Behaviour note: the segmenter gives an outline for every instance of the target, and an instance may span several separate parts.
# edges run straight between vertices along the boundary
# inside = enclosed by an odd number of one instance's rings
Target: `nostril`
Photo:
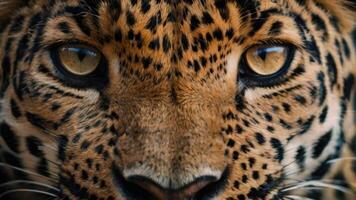
[[[207,185],[206,187],[202,188],[199,192],[195,194],[194,199],[196,200],[200,200],[209,199],[213,198],[219,194],[225,187],[227,183],[228,177],[230,173],[230,169],[231,168],[227,167],[221,176],[220,179]]]
[[[176,200],[185,199],[191,199],[197,195],[195,194],[197,194],[207,186],[213,183],[218,181],[218,179],[214,176],[203,176],[196,179],[190,183],[183,186],[177,189],[167,188],[165,188],[158,184],[153,181],[152,180],[142,176],[132,176],[127,179],[127,180],[146,190],[156,198],[161,200],[166,199],[178,199]]]
[[[201,200],[209,199],[213,198],[218,195],[220,191],[224,188],[227,182],[228,176],[230,172],[229,168],[226,169],[220,177],[212,176],[202,176],[197,178],[191,182],[178,188],[170,188],[164,187],[151,179],[141,175],[136,175],[130,176],[125,178],[117,166],[113,164],[113,176],[114,180],[117,185],[119,190],[129,199],[142,200],[164,200],[168,199],[173,200],[184,200],[188,199]]]

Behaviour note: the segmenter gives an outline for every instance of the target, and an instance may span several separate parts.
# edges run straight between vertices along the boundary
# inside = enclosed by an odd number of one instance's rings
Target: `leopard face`
[[[199,200],[222,199],[232,200],[259,199],[273,200],[282,199],[355,199],[356,164],[353,158],[356,153],[355,117],[354,106],[356,68],[354,16],[352,5],[340,0],[325,1],[321,0],[199,0],[170,1],[126,0],[85,0],[54,1],[35,0],[30,2],[14,1],[0,1],[1,20],[3,25],[0,46],[1,71],[0,76],[0,176],[0,198],[25,199],[27,192],[40,194],[32,199],[94,199],[107,200],[150,199]]]

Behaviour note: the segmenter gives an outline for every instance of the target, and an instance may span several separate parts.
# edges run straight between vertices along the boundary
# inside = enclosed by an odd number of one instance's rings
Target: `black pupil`
[[[256,53],[257,56],[260,57],[264,62],[266,58],[268,53],[270,52],[266,50],[268,49],[266,48],[260,48],[262,49],[258,49]]]
[[[95,52],[92,51],[88,49],[75,47],[72,47],[68,49],[70,51],[77,54],[79,61],[81,62],[88,56],[94,57],[96,55]]]
[[[260,48],[256,50],[255,55],[259,57],[264,61],[266,60],[268,52],[269,53],[277,52],[279,53],[283,53],[284,49],[284,47],[279,46],[276,46],[272,47],[266,47]]]
[[[88,52],[89,54],[88,50],[83,49],[79,48],[77,50],[78,59],[81,61],[83,61],[86,56],[88,56]]]

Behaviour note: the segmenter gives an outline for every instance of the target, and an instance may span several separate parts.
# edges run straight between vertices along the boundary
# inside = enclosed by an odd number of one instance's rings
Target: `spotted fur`
[[[43,0],[21,1],[0,0],[1,37],[0,53],[0,199],[87,199],[114,200],[137,199],[223,199],[227,200],[264,199],[269,200],[301,198],[351,200],[356,198],[356,116],[356,79],[356,36],[354,8],[351,1],[333,0],[88,0]],[[50,53],[55,45],[73,41],[87,44],[99,49],[105,57],[107,73],[102,79],[83,88],[75,88],[59,76]],[[286,75],[268,85],[255,84],[238,74],[241,55],[248,47],[266,40],[284,41],[298,48]],[[194,188],[191,184],[210,183],[192,195]],[[151,181],[143,184],[136,177],[145,177]],[[165,190],[164,195],[157,195],[156,190]],[[29,193],[18,189],[32,189]]]

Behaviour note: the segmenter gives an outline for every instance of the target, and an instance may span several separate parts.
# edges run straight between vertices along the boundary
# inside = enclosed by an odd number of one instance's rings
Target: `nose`
[[[216,187],[210,187],[218,182],[220,177],[208,175],[205,176],[202,176],[197,178],[191,182],[179,188],[164,188],[159,184],[146,177],[142,176],[130,176],[127,180],[132,183],[137,187],[143,189],[152,195],[153,199],[164,200],[177,200],[196,199],[197,195],[202,192],[206,190],[214,189]],[[206,191],[207,193],[211,191]]]

